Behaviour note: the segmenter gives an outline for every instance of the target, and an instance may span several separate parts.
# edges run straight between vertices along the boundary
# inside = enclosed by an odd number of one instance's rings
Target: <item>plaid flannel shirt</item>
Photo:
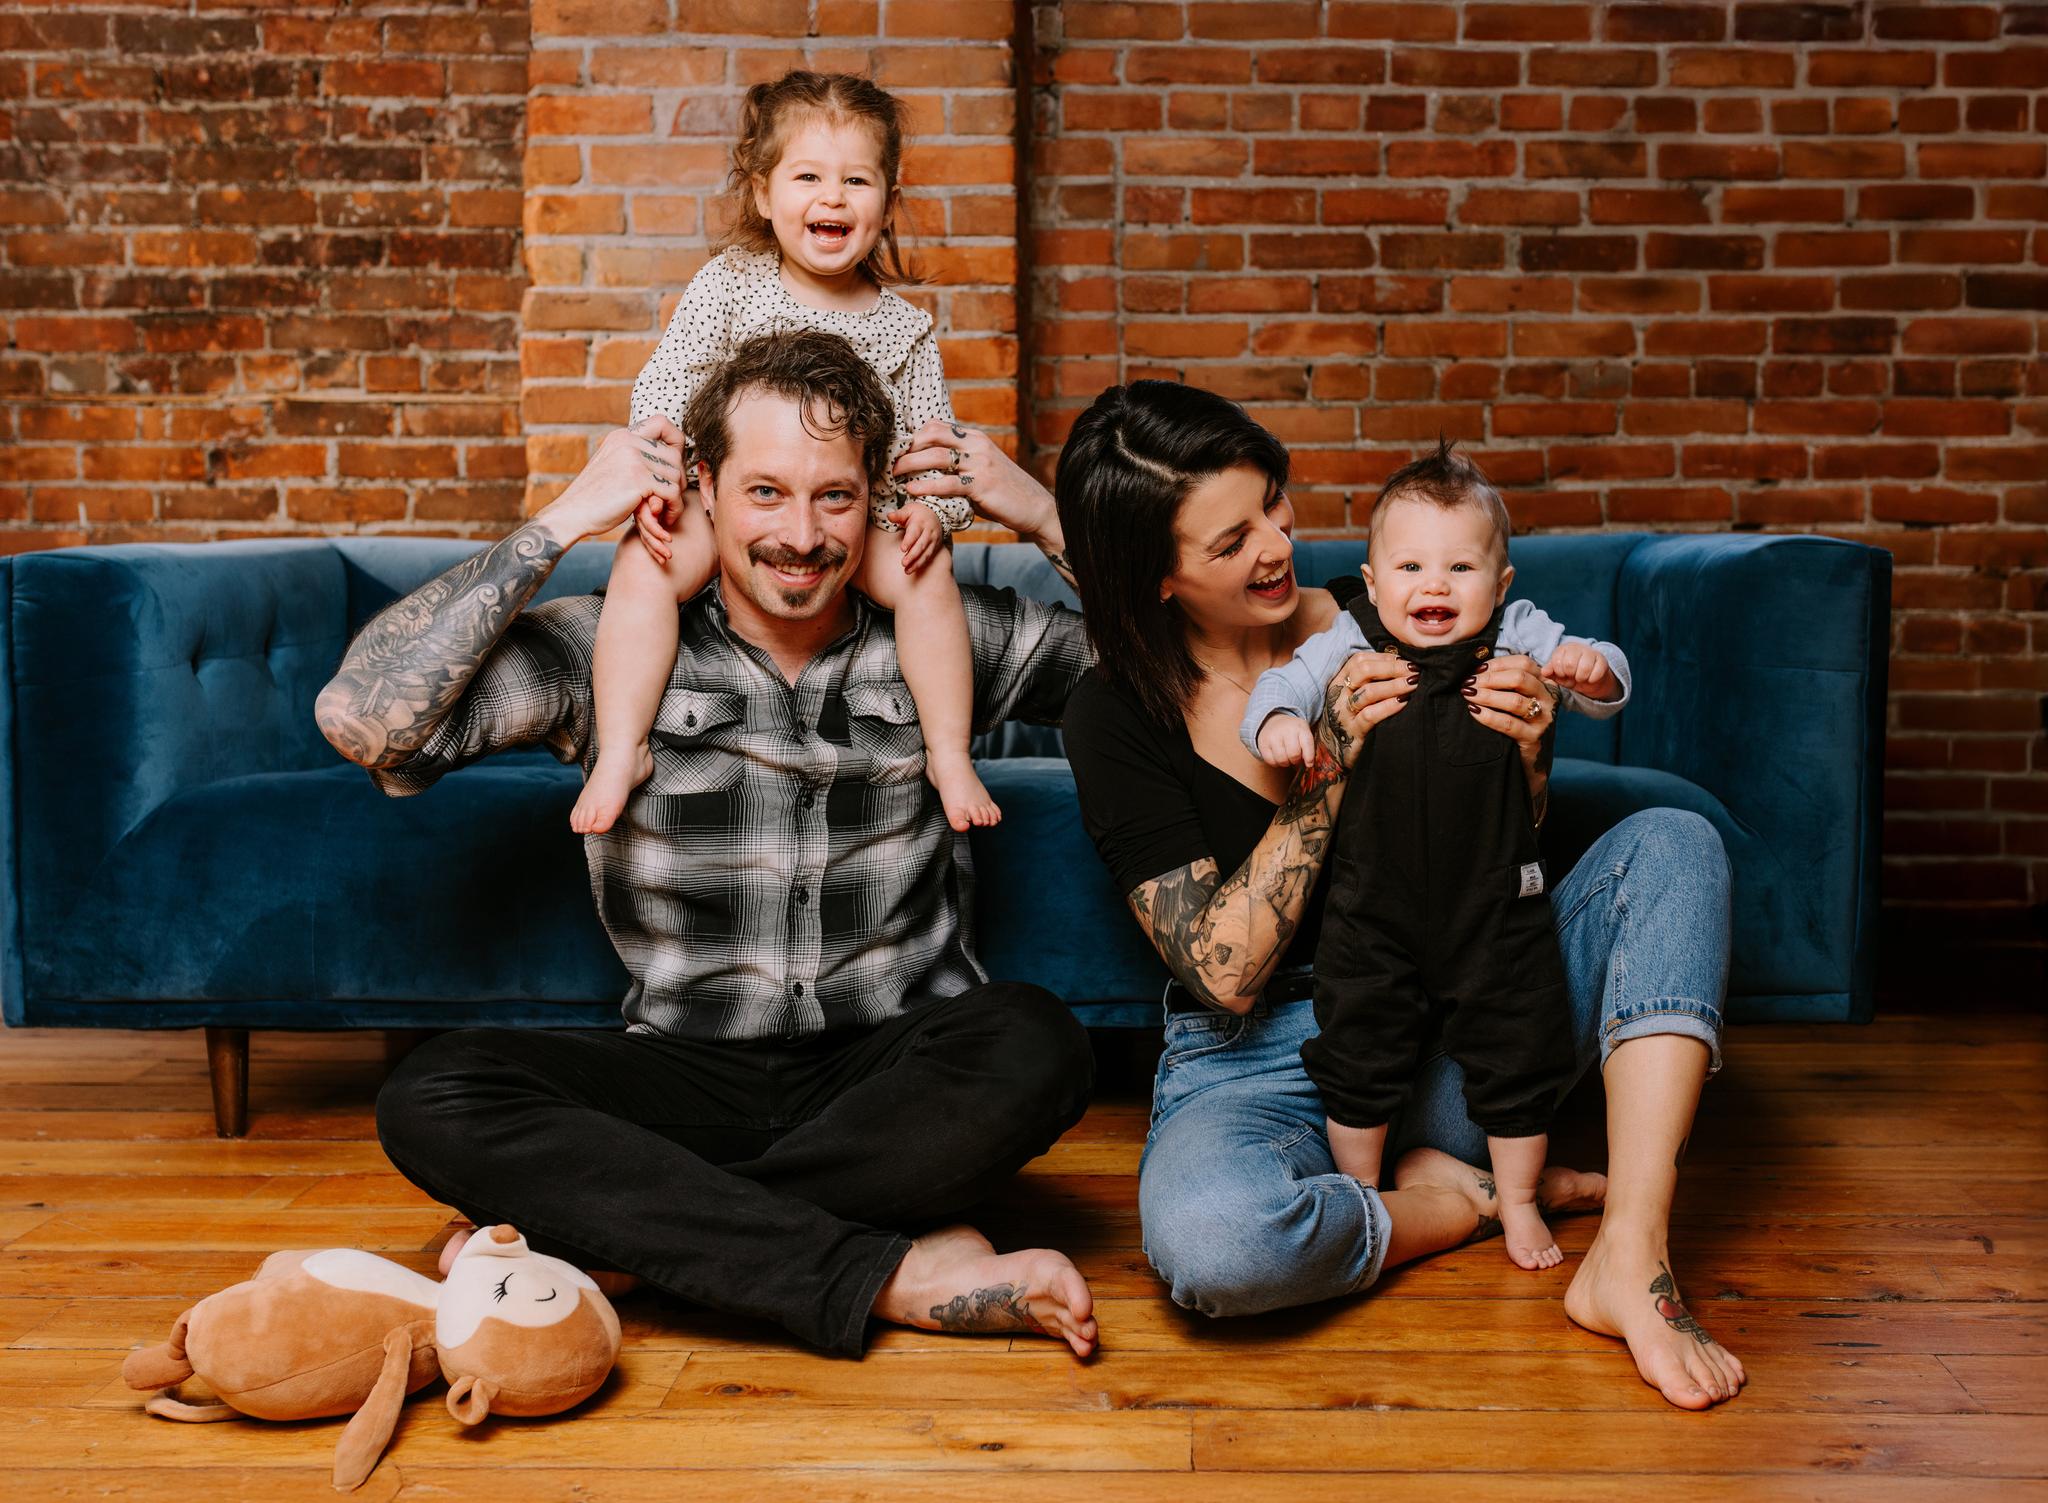
[[[793,1041],[837,1028],[872,1025],[988,980],[973,951],[969,842],[951,830],[929,782],[915,704],[900,674],[891,618],[855,594],[856,625],[787,682],[767,654],[732,631],[716,585],[684,607],[678,657],[650,738],[655,768],[609,833],[585,839],[598,914],[633,980],[622,1007],[631,1028],[696,1039]],[[406,763],[371,775],[393,797],[421,792],[448,772],[507,747],[537,743],[588,771],[595,759],[591,672],[600,599],[590,596],[551,600],[518,616],[441,725]],[[972,649],[977,731],[1014,719],[1056,724],[1074,685],[1092,662],[1078,613],[1001,590],[962,587]]]

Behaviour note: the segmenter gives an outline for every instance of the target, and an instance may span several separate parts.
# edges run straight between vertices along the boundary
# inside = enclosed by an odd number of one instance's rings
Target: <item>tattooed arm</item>
[[[666,420],[658,417],[608,435],[587,467],[556,501],[503,540],[466,560],[378,614],[350,645],[335,676],[315,701],[319,729],[344,757],[370,769],[390,769],[416,753],[455,706],[509,626],[573,543],[617,525],[649,494],[675,499],[680,472],[679,435]]]
[[[1140,925],[1177,980],[1206,1005],[1241,1015],[1252,1007],[1299,928],[1327,850],[1348,775],[1370,726],[1398,711],[1408,687],[1397,659],[1368,656],[1353,660],[1367,670],[1357,681],[1342,673],[1327,686],[1314,763],[1300,771],[1268,829],[1239,869],[1225,878],[1210,857],[1138,886],[1127,897]]]

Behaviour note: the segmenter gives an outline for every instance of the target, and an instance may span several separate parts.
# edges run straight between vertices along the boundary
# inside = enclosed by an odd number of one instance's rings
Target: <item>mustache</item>
[[[794,550],[770,544],[753,544],[748,549],[749,560],[785,570],[808,572],[830,570],[845,561],[849,550],[835,542],[822,541],[810,551],[800,553]]]

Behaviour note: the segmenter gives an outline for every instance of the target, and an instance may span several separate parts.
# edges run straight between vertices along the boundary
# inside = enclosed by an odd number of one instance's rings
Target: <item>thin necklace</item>
[[[1226,680],[1242,691],[1249,697],[1253,691],[1251,687],[1236,677],[1194,656],[1191,651],[1190,656],[1206,674],[1213,674]]]

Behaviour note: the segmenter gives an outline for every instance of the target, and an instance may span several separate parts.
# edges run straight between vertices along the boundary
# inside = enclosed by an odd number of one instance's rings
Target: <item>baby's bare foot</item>
[[[939,793],[949,823],[954,830],[964,832],[974,827],[990,827],[1000,822],[1002,812],[976,773],[971,756],[963,750],[958,753],[937,753],[927,749],[927,776]]]
[[[1733,1398],[1747,1381],[1742,1362],[1706,1332],[1681,1301],[1662,1246],[1630,1250],[1611,1244],[1604,1230],[1593,1243],[1564,1296],[1567,1316],[1585,1329],[1624,1339],[1644,1381],[1677,1407],[1700,1410]]]
[[[653,760],[647,743],[642,742],[617,755],[601,753],[571,813],[571,829],[580,834],[604,833],[613,827],[632,791],[653,773]]]
[[[967,1333],[1036,1332],[1066,1341],[1078,1356],[1087,1356],[1094,1349],[1098,1333],[1088,1285],[1068,1258],[1046,1248],[997,1255],[989,1242],[970,1227],[953,1225],[914,1240],[911,1250],[875,1300],[874,1316],[892,1323],[933,1330]]]
[[[1519,1267],[1530,1270],[1540,1270],[1557,1266],[1562,1260],[1562,1255],[1534,1202],[1503,1201],[1499,1208],[1500,1226],[1507,1255]]]

